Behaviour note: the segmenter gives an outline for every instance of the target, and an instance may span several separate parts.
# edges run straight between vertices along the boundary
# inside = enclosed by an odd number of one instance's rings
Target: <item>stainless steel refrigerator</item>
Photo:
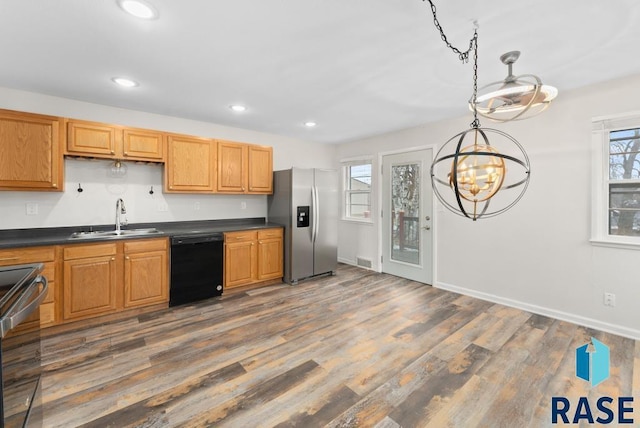
[[[338,173],[333,170],[291,168],[287,170],[274,171],[273,194],[268,197],[268,221],[284,225],[284,282],[295,284],[302,279],[326,273],[335,274],[337,267],[337,235],[339,208]]]

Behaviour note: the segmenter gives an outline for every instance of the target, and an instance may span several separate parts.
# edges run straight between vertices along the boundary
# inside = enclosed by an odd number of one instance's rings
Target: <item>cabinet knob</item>
[[[130,260],[130,257],[128,256],[125,257],[126,260]]]
[[[53,188],[57,188],[57,184],[55,183],[53,183],[52,186]]]
[[[111,154],[115,154],[115,151],[113,150],[110,151]]]
[[[126,156],[128,156],[128,152],[126,152],[122,153]]]
[[[242,190],[243,191],[245,191],[245,187],[243,185]]]
[[[111,261],[115,261],[115,257],[113,257],[112,256]]]

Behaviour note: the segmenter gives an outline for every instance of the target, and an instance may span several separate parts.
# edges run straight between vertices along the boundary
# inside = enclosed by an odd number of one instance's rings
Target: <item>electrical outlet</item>
[[[605,292],[604,295],[604,300],[603,302],[605,306],[615,307],[616,305],[616,295],[613,293],[609,293]]]
[[[38,208],[39,208],[37,203],[26,203],[26,215],[31,216],[33,216],[38,215]]]
[[[168,205],[167,203],[163,201],[164,202],[159,202],[157,205],[157,210],[160,212],[164,212],[168,211]]]
[[[245,201],[241,201],[240,206],[240,208],[244,210],[245,209],[247,208],[247,205]]]
[[[200,202],[194,202],[193,209],[196,211],[200,210]]]

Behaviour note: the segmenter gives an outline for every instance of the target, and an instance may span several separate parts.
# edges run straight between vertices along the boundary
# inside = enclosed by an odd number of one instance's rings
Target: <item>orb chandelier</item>
[[[494,121],[501,122],[526,119],[534,116],[544,111],[556,97],[558,92],[555,87],[543,84],[539,77],[528,74],[514,76],[512,70],[513,65],[520,56],[520,51],[511,51],[502,55],[500,59],[508,68],[508,75],[504,80],[488,84],[479,90],[480,94],[473,100],[469,100],[469,108],[482,116]]]
[[[528,186],[530,175],[529,159],[522,146],[513,137],[499,130],[481,127],[478,117],[477,100],[478,27],[476,22],[473,36],[466,51],[461,51],[449,43],[437,18],[435,6],[431,0],[425,0],[430,3],[435,25],[446,45],[456,54],[463,63],[468,62],[469,56],[473,52],[473,82],[472,109],[474,118],[470,128],[449,139],[439,150],[431,167],[431,179],[434,193],[440,202],[449,210],[461,216],[475,220],[496,216],[514,206],[522,197]]]

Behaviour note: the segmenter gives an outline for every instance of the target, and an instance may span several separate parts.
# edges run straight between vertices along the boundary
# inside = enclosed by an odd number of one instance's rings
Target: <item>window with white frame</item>
[[[615,130],[609,132],[609,144],[608,211],[608,235],[640,236],[640,128]]]
[[[368,161],[356,161],[343,164],[344,180],[343,186],[344,190],[344,204],[345,210],[344,215],[345,219],[365,221],[370,221],[371,213],[371,188],[372,164],[370,160]]]
[[[600,166],[596,171],[602,171],[595,186],[594,205],[595,211],[594,240],[614,243],[631,244],[640,246],[640,114],[632,117],[617,118],[594,121],[594,140],[596,152],[596,158],[595,167]]]

